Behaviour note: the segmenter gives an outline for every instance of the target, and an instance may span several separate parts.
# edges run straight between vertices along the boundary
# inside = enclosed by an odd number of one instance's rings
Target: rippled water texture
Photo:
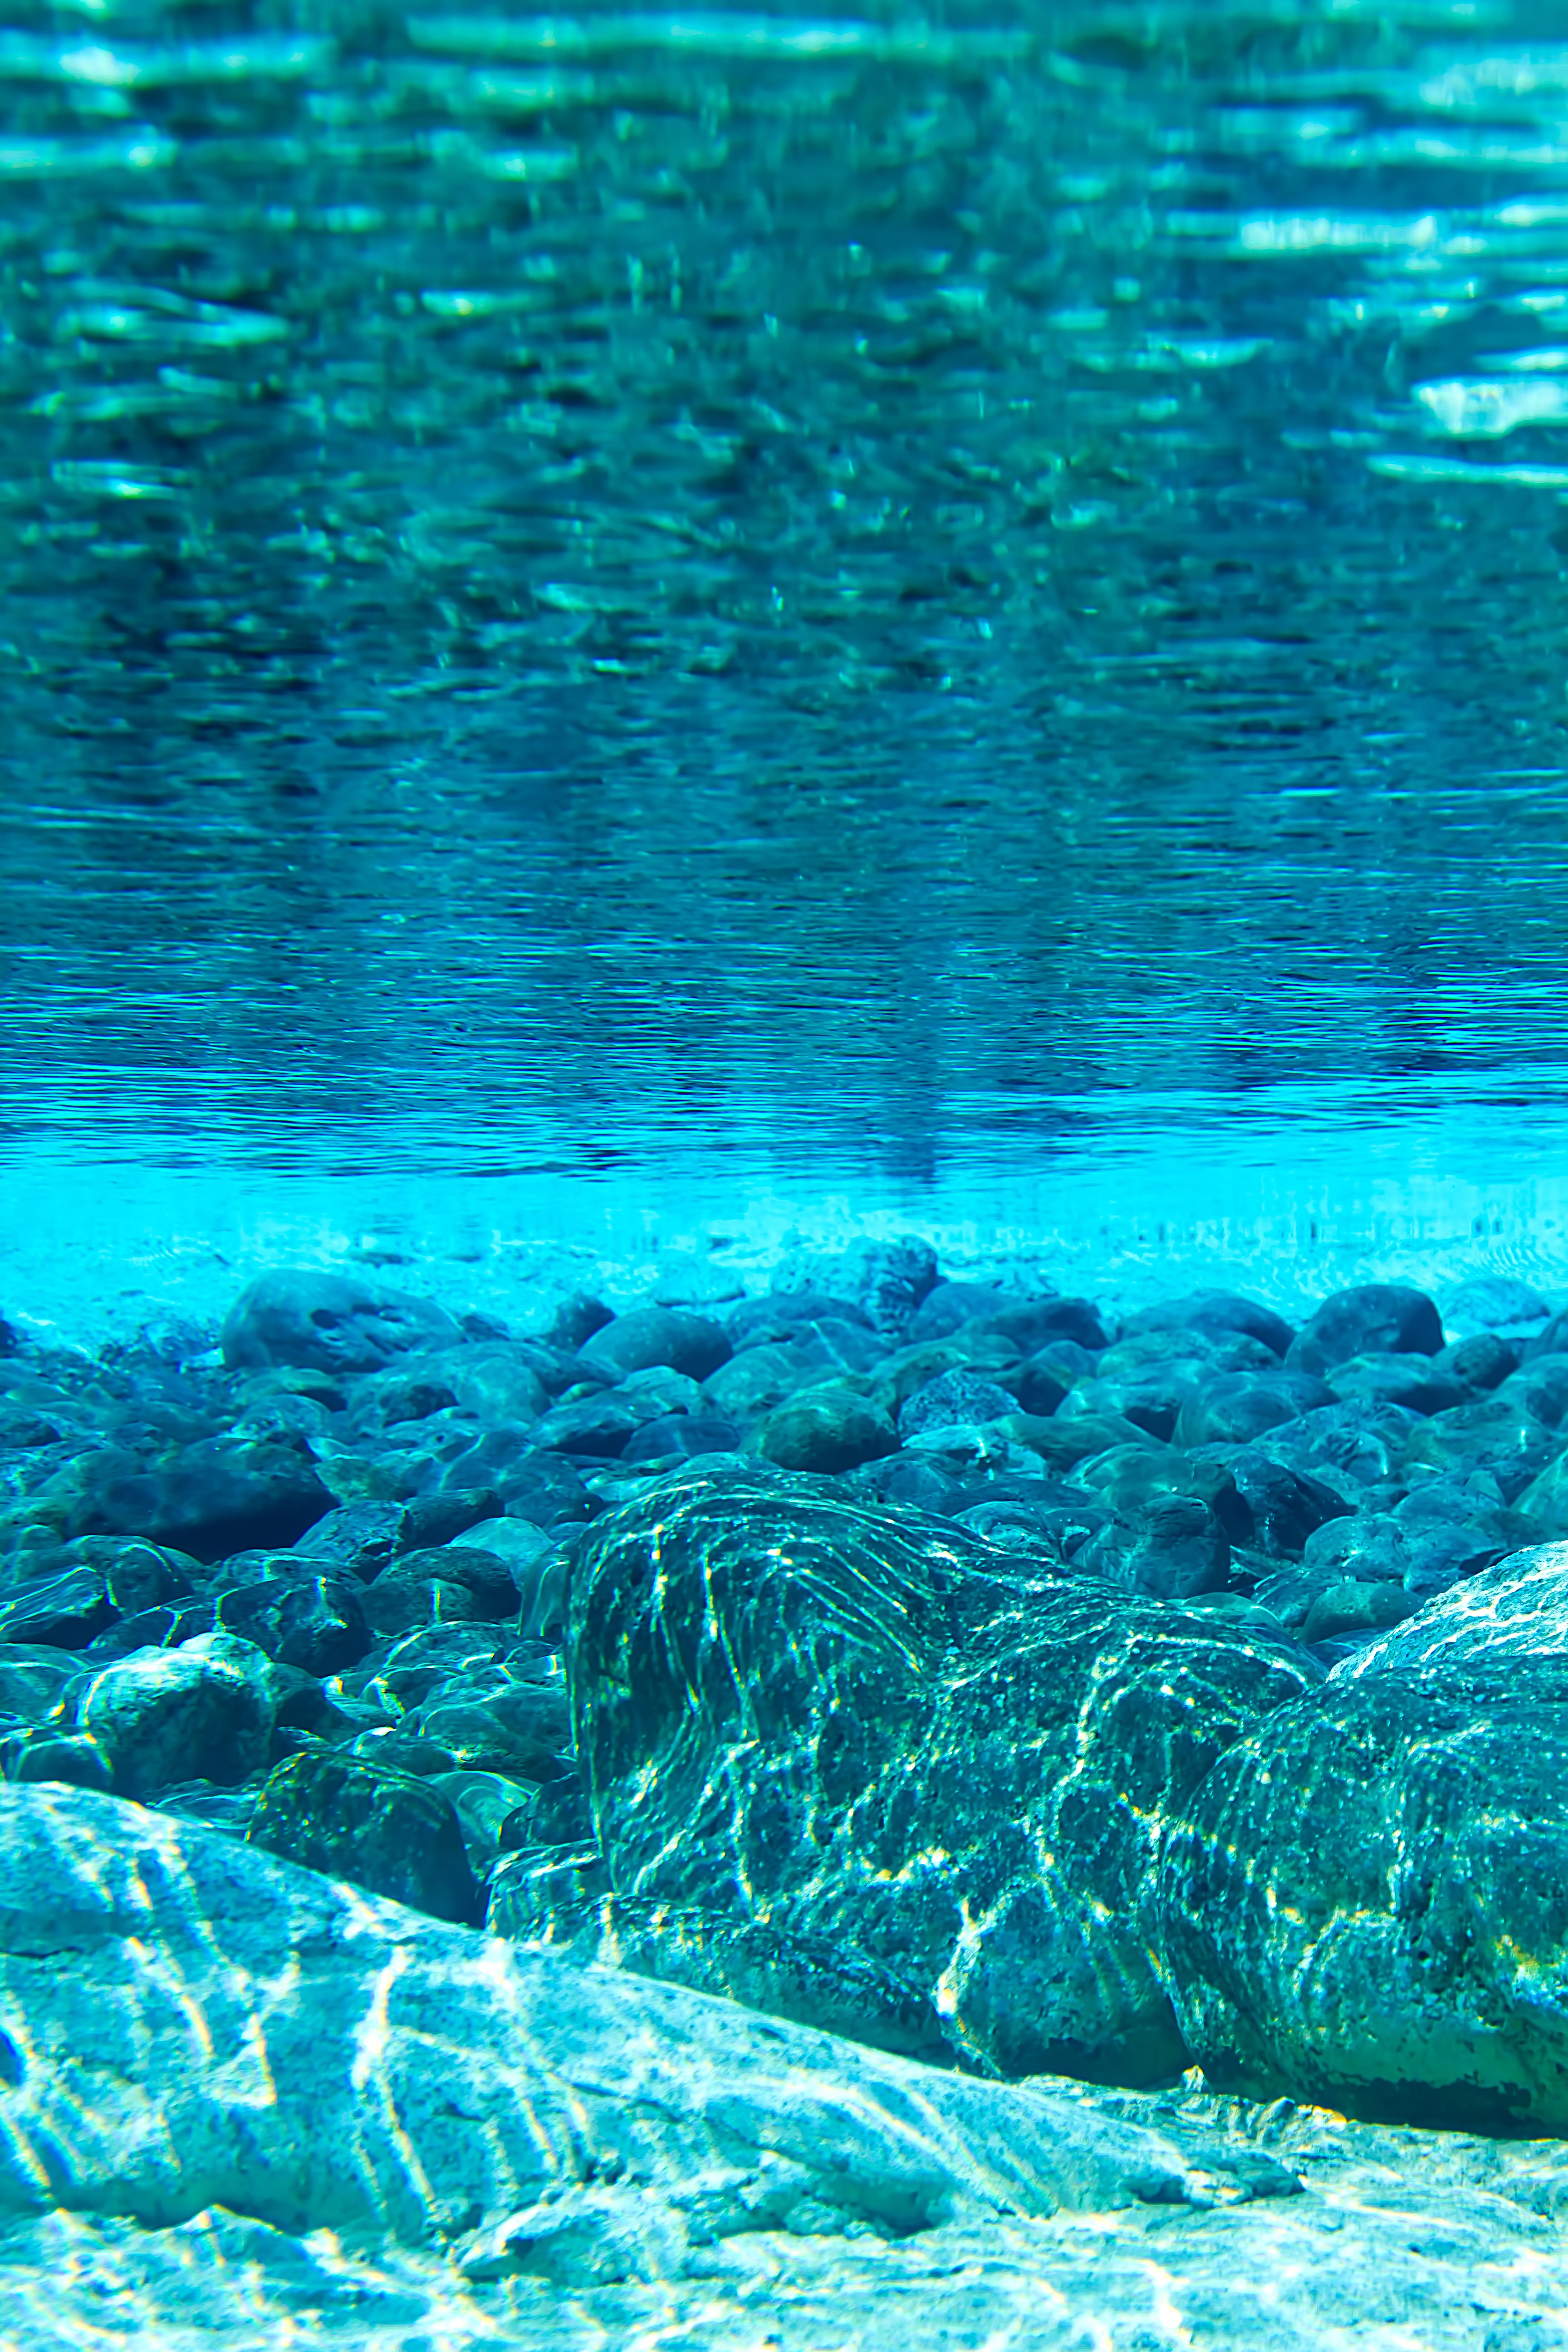
[[[441,14],[327,0],[181,6],[79,0],[0,34],[2,1013],[12,1131],[195,1151],[221,1111],[279,1160],[450,1165],[531,1154],[568,1170],[637,1163],[679,1129],[924,1171],[955,1135],[1002,1152],[1015,1135],[1114,1133],[1155,1096],[1226,1108],[1274,1087],[1511,1088],[1515,1111],[1568,1097],[1556,1019],[1567,918],[1563,581],[1568,408],[1568,12],[1556,5],[952,5],[933,16]]]

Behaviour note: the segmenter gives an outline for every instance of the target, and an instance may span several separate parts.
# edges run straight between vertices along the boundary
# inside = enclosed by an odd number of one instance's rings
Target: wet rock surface
[[[1563,1713],[1568,1372],[1549,1301],[1476,1284],[1444,1307],[1397,1284],[1326,1299],[1302,1329],[1235,1293],[1198,1292],[1117,1323],[1091,1302],[948,1280],[922,1244],[877,1244],[784,1267],[775,1290],[744,1298],[676,1286],[618,1315],[583,1293],[517,1333],[360,1281],[280,1272],[237,1301],[223,1337],[81,1356],[19,1338],[0,1364],[0,1768],[17,1801],[135,1802],[221,1848],[472,1934],[475,1922],[584,1987],[607,1965],[630,2002],[718,1994],[764,2021],[921,2061],[924,2082],[1051,2074],[1191,2106],[1201,2070],[1233,2124],[1250,2098],[1462,2133],[1568,2133]],[[471,2263],[464,2277],[637,2295],[637,2233],[611,2183],[592,2180]],[[1512,2228],[1552,2231],[1553,2190]],[[1487,2328],[1536,2326],[1501,2301]]]

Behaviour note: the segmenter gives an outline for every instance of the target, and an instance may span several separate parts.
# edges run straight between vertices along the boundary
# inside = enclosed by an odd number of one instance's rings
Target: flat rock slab
[[[351,2242],[442,2251],[467,2271],[534,2273],[573,2286],[684,2275],[689,2262],[731,2237],[784,2231],[900,2242],[961,2217],[1027,2216],[1250,2195],[1256,2184],[1221,2164],[1213,2173],[1160,2133],[1100,2118],[1067,2099],[918,2067],[678,1988],[564,1962],[437,1922],[192,1824],[116,1800],[50,1784],[0,1789],[0,2217],[63,2211],[171,2229],[216,2206],[286,2232],[331,2229]]]

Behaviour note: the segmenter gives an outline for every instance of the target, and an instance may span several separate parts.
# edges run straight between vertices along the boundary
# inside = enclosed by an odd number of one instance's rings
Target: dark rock
[[[633,1371],[663,1365],[702,1381],[729,1359],[732,1349],[721,1326],[702,1316],[675,1308],[652,1307],[634,1309],[605,1325],[578,1352],[581,1364],[613,1385]]]
[[[1521,1353],[1527,1363],[1540,1356],[1568,1353],[1568,1307],[1557,1313],[1532,1336],[1522,1342]]]
[[[1258,1714],[1309,1687],[1313,1671],[1285,1648],[1079,1581],[1018,1577],[997,1551],[949,1521],[868,1510],[827,1486],[685,1476],[668,1481],[577,1538],[567,1656],[576,1745],[614,1893],[818,1938],[889,1971],[955,2053],[1008,2074],[1056,2070],[1127,2081],[1162,2079],[1184,2063],[1147,1921],[1160,1838],[1210,1766]],[[661,1947],[660,1972],[680,1975],[680,1940]]]
[[[216,1591],[212,1603],[214,1626],[252,1643],[270,1659],[323,1677],[356,1664],[371,1646],[372,1633],[363,1605],[363,1588],[355,1578],[339,1573],[310,1574],[307,1570]]]
[[[406,1718],[402,1727],[440,1746],[465,1768],[500,1772],[514,1780],[533,1783],[552,1782],[572,1772],[572,1735],[566,1684],[556,1658],[541,1658],[531,1671],[516,1657],[467,1677],[461,1688],[437,1694]]]
[[[408,1570],[398,1561],[366,1591],[363,1602],[365,1616],[374,1634],[381,1638],[407,1634],[423,1627],[473,1624],[487,1616],[468,1585],[435,1575],[426,1570]]]
[[[1226,1588],[1231,1558],[1229,1539],[1214,1508],[1194,1495],[1168,1495],[1151,1497],[1129,1529],[1118,1524],[1093,1537],[1077,1556],[1079,1568],[1087,1573],[1101,1576],[1122,1589],[1161,1600],[1190,1599]]]
[[[1087,1300],[1069,1296],[1015,1300],[984,1318],[983,1329],[1007,1340],[1019,1355],[1035,1355],[1053,1341],[1066,1341],[1093,1353],[1104,1349],[1109,1339],[1096,1307]]]
[[[457,1405],[458,1400],[454,1387],[441,1375],[409,1361],[356,1383],[353,1405],[353,1423],[358,1430],[380,1430],[428,1419]]]
[[[1176,1365],[1128,1377],[1096,1377],[1077,1383],[1057,1408],[1055,1419],[1062,1426],[1082,1418],[1120,1419],[1131,1423],[1163,1442],[1172,1439],[1181,1415],[1194,1393],[1194,1383],[1203,1368],[1194,1365]]]
[[[943,1373],[913,1392],[900,1408],[897,1425],[900,1438],[906,1442],[921,1432],[959,1423],[980,1423],[1017,1411],[1017,1401],[1006,1389],[983,1374],[965,1369],[955,1369]]]
[[[0,1358],[10,1357],[18,1352],[24,1343],[19,1328],[4,1317],[0,1315]]]
[[[77,1728],[95,1740],[110,1761],[116,1793],[143,1801],[155,1799],[162,1790],[195,1777],[219,1785],[237,1785],[265,1763],[275,1713],[266,1658],[251,1643],[216,1632],[177,1649],[144,1649],[102,1669],[89,1685],[80,1702]]]
[[[1468,1280],[1445,1294],[1441,1302],[1444,1322],[1462,1335],[1492,1330],[1528,1339],[1553,1313],[1550,1302],[1526,1284],[1508,1276],[1488,1275]]]
[[[1568,1415],[1568,1357],[1559,1353],[1540,1355],[1508,1377],[1491,1393],[1520,1405],[1550,1429],[1560,1430]]]
[[[14,1783],[52,1782],[106,1792],[111,1789],[113,1778],[110,1760],[97,1741],[89,1737],[40,1728],[25,1735],[5,1762],[5,1779]]]
[[[756,1345],[787,1341],[800,1324],[824,1321],[850,1323],[870,1333],[870,1318],[853,1300],[830,1297],[825,1293],[804,1289],[793,1292],[773,1292],[759,1297],[748,1298],[733,1307],[724,1319],[724,1330],[738,1353]]]
[[[1262,1342],[1275,1357],[1283,1359],[1292,1341],[1292,1328],[1283,1317],[1258,1302],[1225,1289],[1201,1289],[1188,1296],[1146,1307],[1127,1318],[1121,1328],[1124,1336],[1152,1331],[1171,1332],[1190,1331],[1212,1336],[1239,1333]]]
[[[1047,1486],[1049,1499],[1033,1500],[1012,1495],[988,1499],[956,1512],[957,1523],[993,1546],[1019,1554],[1044,1569],[1068,1564],[1100,1528],[1115,1524],[1114,1513],[1052,1483]]]
[[[174,1547],[206,1563],[248,1547],[289,1548],[332,1507],[332,1500],[303,1444],[232,1432],[181,1447],[172,1457],[127,1475],[114,1470],[84,1498],[78,1532],[142,1536],[157,1545]]]
[[[1459,1378],[1438,1368],[1435,1360],[1410,1355],[1367,1352],[1331,1369],[1326,1382],[1335,1398],[1344,1402],[1393,1402],[1426,1416],[1440,1413],[1469,1402],[1472,1392]]]
[[[965,1499],[965,1486],[933,1462],[900,1453],[868,1461],[854,1468],[846,1480],[847,1486],[865,1500],[900,1504],[924,1512],[943,1513],[958,1509]]]
[[[342,1376],[377,1371],[397,1355],[458,1341],[458,1325],[436,1305],[356,1276],[283,1269],[263,1275],[244,1290],[224,1323],[221,1342],[225,1362],[232,1368],[276,1365],[310,1367]]]
[[[472,1528],[502,1517],[502,1498],[492,1489],[478,1488],[465,1492],[420,1495],[403,1501],[356,1503],[331,1511],[310,1528],[294,1548],[298,1554],[346,1569],[365,1581],[372,1581],[395,1555],[448,1545]]]
[[[1329,1520],[1344,1515],[1349,1507],[1337,1491],[1311,1475],[1277,1462],[1254,1446],[1224,1446],[1193,1451],[1187,1458],[1194,1463],[1210,1462],[1227,1470],[1243,1506],[1250,1516],[1251,1526],[1232,1525],[1232,1538],[1272,1558],[1299,1558],[1310,1533]]]
[[[1054,1414],[1069,1391],[1071,1381],[1062,1377],[1062,1367],[1051,1361],[1048,1351],[1027,1360],[1009,1376],[1009,1384],[1019,1407],[1031,1415],[1043,1418]]]
[[[1164,1846],[1158,1907],[1176,2007],[1188,2044],[1215,2089],[1268,2099],[1282,2095],[1373,2118],[1471,2130],[1568,2131],[1568,2026],[1553,1991],[1568,1964],[1568,1710],[1527,1690],[1510,1697],[1505,1683],[1413,1676],[1385,1668],[1333,1685],[1252,1725],[1216,1763]],[[1410,1626],[1386,1641],[1408,1643]]]
[[[758,1447],[764,1459],[786,1469],[835,1473],[898,1451],[899,1436],[888,1416],[853,1391],[834,1385],[805,1391],[784,1403],[770,1415],[758,1434]]]
[[[1075,1473],[1079,1465],[1127,1446],[1162,1455],[1171,1451],[1150,1433],[1131,1421],[1113,1415],[1037,1418],[1021,1414],[1012,1417],[1011,1427],[1054,1476]]]
[[[57,1573],[33,1580],[0,1596],[0,1642],[46,1643],[63,1650],[80,1650],[118,1621],[191,1592],[189,1559],[149,1543],[105,1538],[85,1538],[65,1548],[65,1562]]]
[[[1449,1373],[1471,1391],[1490,1391],[1520,1366],[1521,1351],[1517,1345],[1496,1332],[1483,1330],[1448,1344],[1431,1360],[1434,1370]]]
[[[1333,1485],[1341,1473],[1353,1490],[1394,1478],[1403,1465],[1412,1437],[1431,1424],[1406,1408],[1386,1404],[1370,1408],[1342,1403],[1314,1410],[1259,1434],[1256,1447],[1271,1458]]]
[[[0,1715],[11,1716],[34,1723],[41,1723],[50,1715],[63,1689],[81,1670],[80,1661],[51,1645],[8,1643],[0,1647]]]
[[[1289,1369],[1320,1375],[1356,1356],[1375,1352],[1436,1354],[1444,1345],[1442,1324],[1436,1304],[1425,1293],[1405,1285],[1375,1283],[1353,1286],[1331,1295],[1316,1310],[1291,1344],[1285,1359]]]
[[[549,1346],[574,1354],[584,1343],[614,1319],[613,1310],[598,1297],[584,1291],[574,1291],[560,1302],[542,1337]]]
[[[570,1454],[604,1459],[618,1458],[630,1438],[648,1417],[626,1399],[608,1391],[591,1396],[577,1397],[555,1405],[535,1424],[534,1438],[538,1444]]]
[[[1070,1486],[1084,1489],[1121,1516],[1135,1519],[1153,1506],[1176,1496],[1197,1501],[1213,1510],[1229,1537],[1240,1542],[1249,1539],[1252,1516],[1241,1501],[1228,1466],[1224,1462],[1194,1459],[1168,1449],[1152,1450],[1146,1445],[1122,1444],[1074,1466]]]
[[[359,1755],[315,1748],[289,1759],[268,1777],[247,1832],[247,1842],[292,1861],[447,1921],[476,1922],[480,1906],[460,1827],[449,1800],[424,1781]]]
[[[389,1578],[431,1576],[465,1586],[473,1596],[482,1616],[495,1621],[516,1613],[519,1592],[510,1569],[504,1559],[477,1542],[430,1548],[399,1556],[376,1581],[384,1584]]]
[[[1405,1468],[1490,1473],[1497,1480],[1505,1501],[1512,1501],[1537,1477],[1563,1447],[1559,1435],[1515,1401],[1500,1391],[1416,1424],[1402,1456]]]

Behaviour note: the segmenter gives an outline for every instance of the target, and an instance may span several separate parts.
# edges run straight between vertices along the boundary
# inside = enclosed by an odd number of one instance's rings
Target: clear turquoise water
[[[1555,1171],[1568,1066],[1558,1023],[1568,873],[1563,570],[1568,530],[1568,11],[1557,5],[961,5],[909,13],[454,15],[340,4],[12,10],[0,40],[1,994],[10,1159],[416,1178],[504,1172],[659,1183],[693,1154],[804,1190],[1001,1185],[1009,1169],[1110,1157],[1155,1128],[1289,1159],[1302,1138],[1403,1136],[1383,1175],[1503,1181]]]

